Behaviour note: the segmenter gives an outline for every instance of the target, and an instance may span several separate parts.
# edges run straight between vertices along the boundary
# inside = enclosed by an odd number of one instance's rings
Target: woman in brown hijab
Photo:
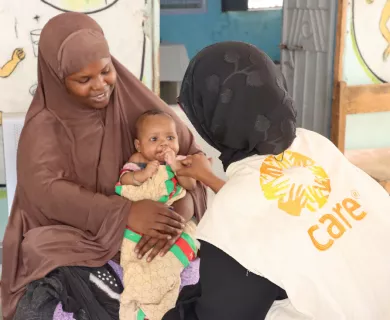
[[[42,278],[57,268],[65,266],[99,267],[104,265],[118,253],[126,224],[143,235],[147,246],[161,248],[167,245],[168,236],[180,233],[181,212],[192,209],[199,218],[205,208],[205,193],[201,187],[177,204],[174,212],[161,204],[150,201],[131,202],[114,194],[114,187],[121,167],[134,151],[133,144],[135,120],[144,112],[150,109],[160,109],[171,114],[179,125],[180,154],[193,154],[198,152],[190,132],[159,98],[154,95],[111,55],[102,31],[96,22],[84,14],[66,13],[57,16],[48,22],[41,34],[38,62],[38,88],[29,110],[19,144],[17,165],[18,183],[12,211],[3,243],[2,300],[4,320],[12,319],[18,303],[30,282]]]

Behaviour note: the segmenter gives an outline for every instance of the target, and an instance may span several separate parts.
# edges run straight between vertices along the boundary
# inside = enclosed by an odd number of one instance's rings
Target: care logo
[[[284,154],[276,156],[268,156],[261,165],[260,172],[260,184],[266,200],[277,201],[279,209],[293,216],[300,216],[304,210],[314,213],[318,211],[319,217],[315,224],[309,227],[307,231],[312,243],[317,250],[321,251],[325,251],[331,248],[338,239],[342,238],[347,231],[352,229],[355,223],[362,220],[366,217],[367,213],[362,207],[358,200],[360,197],[359,191],[355,190],[350,191],[350,196],[340,199],[341,201],[336,202],[325,212],[320,209],[327,203],[331,190],[331,183],[328,175],[322,167],[316,164],[314,160],[299,153],[285,150]],[[340,181],[341,185],[344,183]]]
[[[260,182],[262,190],[266,199],[278,202],[278,208],[283,211],[293,216],[300,216],[305,209],[311,212],[315,212],[326,204],[331,190],[330,180],[327,174],[323,168],[315,163],[312,159],[299,153],[290,151],[286,151],[282,154],[277,156],[268,156],[261,165],[260,172]]]

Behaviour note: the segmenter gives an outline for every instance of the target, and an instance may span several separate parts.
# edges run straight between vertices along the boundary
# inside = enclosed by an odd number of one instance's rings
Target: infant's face
[[[178,134],[177,136],[175,121],[166,115],[154,115],[148,117],[144,120],[140,129],[138,140],[138,151],[141,153],[143,157],[150,161],[156,160],[162,162],[164,161],[164,151],[168,148],[172,149],[177,156],[179,148]]]

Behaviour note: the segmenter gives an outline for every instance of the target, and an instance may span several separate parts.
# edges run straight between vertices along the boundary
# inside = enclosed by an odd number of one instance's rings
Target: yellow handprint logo
[[[261,175],[270,176],[274,178],[277,178],[283,175],[283,171],[281,167],[277,167],[273,165],[266,162],[265,161],[260,169],[260,171]]]
[[[299,185],[299,186],[295,192],[296,183],[295,185],[295,183],[291,185],[291,186],[287,200],[285,202],[283,199],[279,199],[278,204],[279,209],[283,210],[291,215],[298,216],[300,215],[302,210],[305,206],[308,200],[306,196],[306,192],[303,187],[303,185]]]
[[[291,153],[290,157],[290,161],[293,166],[302,167],[306,167],[311,165],[315,162],[313,160],[299,153]]]
[[[286,180],[279,182],[276,180],[272,180],[264,184],[264,193],[267,199],[272,200],[278,199],[282,197],[287,193],[289,186],[289,182],[290,181]]]
[[[325,170],[320,166],[315,163],[315,161],[308,157],[299,153],[290,151],[285,151],[283,157],[270,156],[265,159],[260,169],[260,182],[265,198],[272,201],[277,200],[279,209],[293,216],[300,216],[304,208],[310,212],[314,212],[321,208],[327,203],[331,188],[330,180]],[[308,174],[311,178],[309,183],[304,178],[301,182],[296,181],[301,178],[301,174],[294,174],[296,168],[305,168]],[[284,169],[289,169],[287,173]]]
[[[321,208],[326,204],[328,197],[324,195],[322,190],[321,190],[317,187],[316,187],[311,186],[307,187],[307,197],[310,202],[308,203],[307,207],[311,212],[315,212],[318,208]]]

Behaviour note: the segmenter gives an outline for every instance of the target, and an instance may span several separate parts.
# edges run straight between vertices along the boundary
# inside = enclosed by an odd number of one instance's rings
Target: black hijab
[[[293,102],[286,89],[286,82],[281,72],[266,54],[254,46],[240,42],[223,42],[206,47],[191,60],[184,77],[178,101],[181,107],[198,132],[206,142],[221,152],[220,158],[225,170],[232,163],[253,155],[280,154],[290,146],[295,138],[296,124],[296,113]]]

